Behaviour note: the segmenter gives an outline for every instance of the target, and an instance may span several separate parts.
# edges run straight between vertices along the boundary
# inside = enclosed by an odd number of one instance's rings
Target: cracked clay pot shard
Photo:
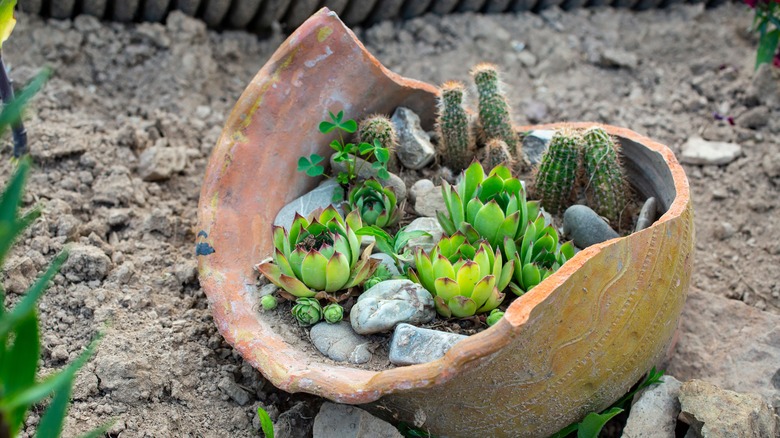
[[[400,77],[383,67],[332,12],[324,8],[311,17],[286,40],[246,88],[229,117],[207,166],[198,209],[199,230],[196,244],[200,278],[221,335],[278,388],[290,392],[309,392],[340,403],[359,404],[388,419],[415,424],[439,436],[548,436],[592,411],[602,410],[625,393],[640,377],[663,357],[670,346],[688,289],[692,265],[693,233],[692,204],[685,175],[670,149],[626,129],[603,126],[621,142],[629,181],[642,196],[659,199],[660,219],[643,231],[586,248],[530,292],[516,300],[498,324],[455,345],[444,357],[433,362],[375,372],[337,364],[294,348],[277,333],[259,310],[254,264],[272,253],[271,223],[279,210],[288,202],[316,186],[318,181],[295,171],[298,157],[316,152],[325,156],[331,138],[318,132],[317,125],[330,111],[344,109],[345,117],[357,119],[373,113],[391,114],[400,105],[421,114],[423,129],[432,129],[437,90],[431,85]],[[518,128],[519,130],[554,129],[555,125]]]

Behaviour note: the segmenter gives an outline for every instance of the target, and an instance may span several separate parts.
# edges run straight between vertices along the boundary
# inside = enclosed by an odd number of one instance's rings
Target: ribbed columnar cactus
[[[626,185],[624,175],[618,155],[617,145],[604,129],[599,127],[594,127],[585,131],[584,135],[583,160],[585,174],[586,190],[589,205],[600,215],[605,217],[614,223],[618,220],[626,204]]]
[[[508,149],[507,145],[502,139],[495,138],[488,141],[484,149],[484,153],[482,161],[483,166],[488,169],[492,169],[499,165],[504,165],[511,168],[514,160]]]
[[[478,93],[479,121],[486,139],[499,138],[507,144],[510,154],[514,157],[518,157],[520,152],[520,143],[517,135],[512,126],[510,108],[508,103],[500,88],[499,81],[499,74],[496,66],[488,63],[482,63],[475,66],[471,73],[477,88]]]
[[[397,135],[394,124],[386,116],[379,114],[374,114],[359,122],[358,137],[359,143],[368,143],[374,146],[374,141],[378,139],[380,147],[387,148],[390,153],[390,158],[388,162],[388,168],[398,168],[397,161],[395,152],[397,148]]]
[[[556,213],[568,207],[572,200],[572,194],[577,177],[580,158],[580,146],[582,142],[582,137],[578,132],[565,128],[556,132],[550,142],[547,150],[542,157],[535,180],[534,193],[541,201],[542,206],[549,212]]]
[[[442,158],[442,163],[454,171],[460,171],[468,167],[474,156],[475,142],[470,126],[468,116],[462,104],[465,91],[465,87],[462,83],[455,81],[449,81],[441,85],[437,126],[440,137],[440,148],[439,153]]]

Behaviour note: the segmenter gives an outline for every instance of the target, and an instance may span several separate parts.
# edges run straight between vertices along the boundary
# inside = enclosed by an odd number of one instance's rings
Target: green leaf
[[[383,168],[383,163],[377,161],[377,162],[372,163],[371,168],[376,170],[379,169]]]
[[[0,114],[0,134],[2,134],[7,127],[18,120],[21,116],[23,108],[27,105],[28,101],[41,89],[51,75],[51,69],[44,69],[38,73],[26,87],[17,95],[15,99],[6,105],[4,105]]]
[[[29,288],[24,297],[17,305],[0,320],[0,336],[5,336],[17,323],[28,315],[35,307],[37,301],[46,289],[50,280],[55,276],[68,256],[67,250],[63,250],[52,262],[50,266],[42,276],[38,278],[34,284]]]
[[[72,390],[72,385],[75,375],[68,380],[64,380],[54,391],[54,395],[39,423],[36,434],[36,437],[44,438],[49,437],[59,437],[61,433],[63,423],[66,413]]]
[[[760,36],[755,67],[756,70],[762,63],[772,63],[780,40],[780,29],[775,29],[772,31],[764,33]]]
[[[379,147],[381,148],[376,148],[374,153],[377,160],[378,161],[382,163],[387,163],[389,160],[390,156],[389,152],[387,148],[383,148]]]
[[[113,425],[116,422],[112,420],[112,421],[103,425],[91,431],[84,434],[79,438],[99,438],[104,436],[109,430]]]
[[[377,175],[379,179],[386,180],[390,178],[390,174],[389,173],[385,168],[378,169],[377,174]]]
[[[0,49],[3,43],[8,39],[15,26],[16,22],[14,15],[14,8],[16,4],[16,0],[0,0]]]
[[[8,352],[9,358],[13,358],[8,364],[4,364],[2,380],[5,384],[4,395],[9,397],[22,392],[35,385],[35,379],[40,352],[39,335],[37,313],[34,308],[19,320],[12,331],[15,335],[13,343]],[[27,403],[6,411],[8,418],[6,419],[12,430],[17,430],[23,421],[25,414],[31,403]]]
[[[394,248],[396,252],[400,251],[407,244],[409,240],[416,238],[427,236],[427,237],[431,237],[430,233],[422,230],[417,230],[409,231],[399,230],[396,236],[395,241]]]
[[[325,134],[329,133],[335,129],[338,126],[334,124],[326,121],[324,121],[319,124],[318,128],[321,133]]]
[[[322,166],[313,166],[306,171],[306,175],[311,176],[309,177],[314,177],[322,175],[324,172],[324,167]]]
[[[372,146],[368,143],[363,142],[358,145],[358,150],[361,155],[365,155],[370,152],[374,150],[373,146]]]
[[[44,398],[57,388],[69,381],[72,382],[76,372],[91,358],[98,343],[103,334],[94,339],[90,344],[86,350],[74,361],[63,370],[48,377],[34,386],[16,394],[8,394],[8,396],[0,400],[0,410],[6,411],[14,409],[20,406],[36,403]]]
[[[578,430],[579,424],[580,423],[573,423],[556,433],[550,436],[549,438],[565,438],[567,437],[574,432]]]
[[[607,422],[615,416],[623,412],[623,408],[612,408],[602,414],[592,413],[588,414],[579,425],[577,432],[577,438],[598,438],[599,433]]]
[[[357,129],[357,123],[353,120],[350,119],[342,123],[340,123],[339,128],[344,131],[348,133],[354,133]]]
[[[261,427],[263,433],[265,438],[274,438],[274,432],[272,420],[266,410],[265,410],[260,406],[258,406],[257,413],[260,421]]]

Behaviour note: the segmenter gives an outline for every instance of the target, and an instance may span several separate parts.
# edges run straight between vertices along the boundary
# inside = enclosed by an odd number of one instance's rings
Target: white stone
[[[683,145],[680,159],[684,163],[690,164],[711,165],[720,165],[727,164],[737,159],[742,153],[742,149],[740,145],[733,143],[708,141],[698,137],[692,137]]]

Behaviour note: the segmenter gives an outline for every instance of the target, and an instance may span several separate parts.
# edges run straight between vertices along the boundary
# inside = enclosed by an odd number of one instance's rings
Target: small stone
[[[420,230],[429,233],[431,236],[423,236],[411,239],[407,243],[406,248],[413,253],[416,251],[416,248],[421,248],[429,254],[433,248],[442,237],[444,232],[437,219],[428,217],[420,217],[411,222],[405,229],[407,232]]]
[[[32,282],[37,276],[37,270],[33,261],[30,257],[24,256],[20,257],[14,257],[8,260],[5,265],[6,273],[6,278],[4,283],[6,290],[12,293],[19,294],[25,293]]]
[[[103,204],[116,205],[127,204],[130,200],[137,199],[133,190],[134,186],[129,170],[125,166],[118,165],[111,167],[108,171],[96,178],[93,184],[93,202]]]
[[[584,249],[592,245],[597,244],[620,236],[611,228],[609,224],[590,208],[583,205],[573,205],[564,212],[563,226],[564,234],[570,236],[574,243],[579,248]]]
[[[392,330],[399,323],[419,324],[430,322],[436,314],[432,295],[420,285],[407,280],[388,280],[378,284],[361,294],[350,312],[350,319],[353,329],[360,334],[370,334]]]
[[[524,50],[517,54],[517,59],[524,67],[529,68],[534,66],[538,63],[538,58],[531,52],[527,50]]]
[[[388,270],[391,275],[401,275],[393,259],[390,255],[383,253],[371,254],[370,258],[375,259],[380,261],[380,264],[384,265]]]
[[[738,122],[740,126],[743,126],[754,130],[759,129],[767,125],[770,119],[770,113],[768,108],[764,106],[760,106],[749,109],[738,118]]]
[[[227,395],[237,403],[242,406],[246,405],[250,400],[250,396],[248,392],[242,388],[235,382],[233,378],[229,376],[224,376],[219,382],[217,386]]]
[[[360,158],[355,158],[358,171],[357,179],[364,180],[370,178],[375,178],[385,187],[392,187],[395,191],[399,206],[407,197],[407,189],[402,179],[391,172],[388,179],[382,180],[377,177],[377,170],[372,168],[371,164]],[[333,174],[335,175],[339,172],[347,172],[346,162],[338,162],[334,161],[335,153],[330,158],[330,163]]]
[[[771,63],[763,63],[755,72],[751,84],[748,89],[748,93],[756,97],[760,103],[770,108],[780,105],[780,70],[772,66]]]
[[[440,186],[433,186],[435,187],[417,194],[417,198],[414,207],[415,211],[422,217],[430,217],[435,218],[437,211],[447,212],[446,205],[444,201]]]
[[[604,49],[600,55],[599,62],[600,66],[608,68],[620,68],[635,69],[638,64],[638,59],[635,54],[616,49]]]
[[[67,349],[65,345],[57,345],[51,352],[51,358],[56,361],[64,361],[69,358],[69,354]]]
[[[68,258],[62,267],[61,271],[70,282],[97,280],[101,280],[106,277],[112,265],[110,258],[100,248],[90,245],[78,244],[74,244],[70,249]]]
[[[431,180],[427,179],[420,179],[413,184],[409,191],[409,198],[413,203],[416,202],[417,196],[419,194],[427,191],[433,189],[435,185]]]
[[[164,147],[156,144],[141,153],[138,164],[138,173],[144,181],[162,181],[168,179],[175,174],[184,170],[187,160],[187,156],[185,148],[179,147]]]
[[[323,209],[333,204],[333,196],[336,191],[341,189],[339,183],[333,179],[326,179],[315,189],[292,201],[281,209],[274,220],[274,225],[283,227],[288,230],[291,226],[296,213],[306,217],[315,210],[319,208]],[[343,215],[343,211],[339,203],[336,207],[337,211]]]
[[[776,437],[780,431],[773,410],[760,395],[752,394],[745,394],[721,389],[714,385],[700,380],[692,380],[681,385],[679,397],[681,408],[680,418],[690,426],[697,436],[712,437]]]
[[[311,339],[314,345],[321,353],[338,362],[347,362],[355,364],[367,363],[373,355],[369,349],[370,341],[366,338],[355,333],[348,321],[342,321],[336,324],[330,324],[326,322],[321,322],[312,327],[310,334]]]
[[[657,211],[657,203],[656,198],[650,196],[645,202],[640,212],[635,229],[635,233],[648,227],[654,223],[656,217]]]
[[[731,223],[727,222],[720,222],[716,227],[714,231],[714,236],[720,240],[725,240],[731,237],[735,234],[737,230]]]
[[[393,114],[391,120],[395,126],[398,136],[398,147],[396,153],[398,158],[404,166],[410,169],[420,169],[430,164],[435,159],[435,149],[428,134],[421,128],[419,116],[410,109],[403,107],[398,107]]]
[[[354,406],[324,402],[314,420],[313,429],[313,436],[319,438],[402,438],[400,432],[393,426],[361,409]]]
[[[699,137],[692,137],[683,145],[680,158],[683,163],[691,164],[710,165],[720,165],[727,164],[737,159],[742,153],[742,149],[740,145],[733,143],[709,141],[703,139]]]
[[[457,342],[469,336],[416,327],[408,324],[399,324],[395,330],[390,345],[389,358],[390,362],[396,365],[410,365],[430,362],[440,358]]]
[[[775,150],[774,152],[767,154],[763,157],[761,165],[763,170],[769,178],[773,178],[780,177],[780,152]]]
[[[554,130],[536,130],[529,132],[523,140],[523,151],[531,164],[538,165],[541,161],[542,156],[547,149],[548,144],[555,132]]]
[[[653,437],[664,438],[675,438],[676,419],[680,412],[680,403],[678,399],[681,383],[672,376],[666,375],[661,378],[663,383],[654,385],[635,396],[626,425],[623,431],[623,438],[649,438]]]
[[[271,283],[268,283],[259,288],[258,293],[258,297],[261,298],[267,295],[270,295],[274,293],[278,290],[277,286]]]

